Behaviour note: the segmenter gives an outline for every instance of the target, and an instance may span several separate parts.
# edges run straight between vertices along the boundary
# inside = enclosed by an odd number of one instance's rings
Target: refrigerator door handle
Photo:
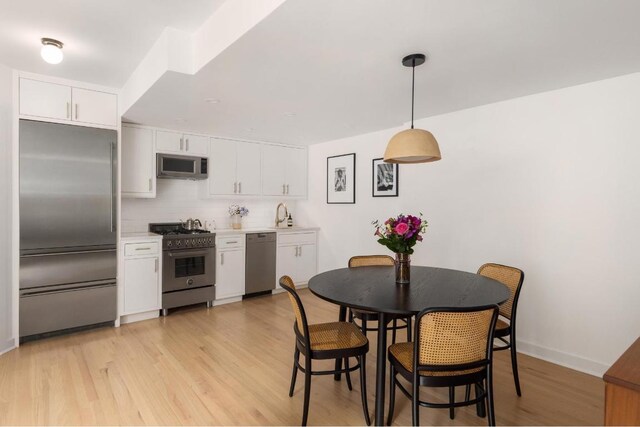
[[[110,145],[110,151],[111,173],[111,233],[116,231],[115,217],[116,219],[116,207],[117,203],[116,198],[117,189],[116,186],[115,177],[118,172],[113,169],[117,169],[117,165],[114,161],[114,151],[116,147],[116,142],[112,142]]]

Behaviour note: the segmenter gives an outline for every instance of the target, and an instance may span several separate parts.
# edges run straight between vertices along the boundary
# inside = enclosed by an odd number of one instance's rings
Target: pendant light
[[[426,59],[425,55],[417,53],[406,56],[402,61],[403,66],[412,68],[412,97],[411,120],[411,128],[400,132],[393,136],[387,145],[384,156],[384,161],[388,163],[421,163],[437,161],[441,159],[440,149],[434,136],[428,131],[420,129],[414,129],[413,121],[414,117],[415,70],[415,67],[423,64]]]

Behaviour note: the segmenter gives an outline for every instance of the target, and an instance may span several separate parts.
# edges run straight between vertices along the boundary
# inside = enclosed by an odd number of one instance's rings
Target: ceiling
[[[409,53],[422,52],[428,55],[427,63],[416,69],[416,117],[420,118],[521,96],[640,71],[640,33],[637,26],[640,2],[633,0],[405,0],[354,0],[330,2],[323,0],[288,0],[194,75],[167,72],[124,114],[127,121],[229,137],[306,145],[402,125],[410,119],[410,97],[411,71],[401,65],[401,58]],[[206,98],[216,99],[219,103],[204,102]]]
[[[0,18],[0,62],[15,69],[120,88],[163,31],[166,26],[193,33],[225,0],[123,0],[3,0]],[[40,57],[41,37],[55,38],[63,42],[65,58],[60,65],[48,65]]]
[[[287,0],[192,75],[166,70],[123,115],[126,121],[242,139],[279,142],[305,145],[405,125],[410,118],[411,71],[401,65],[401,57],[418,51],[428,54],[427,63],[416,69],[416,118],[420,118],[634,72],[640,71],[640,33],[637,29],[640,1],[632,0],[346,0]],[[212,22],[207,18],[220,11],[236,10],[248,17],[264,0],[245,0],[236,8],[220,8],[226,0],[4,0],[0,17],[0,62],[16,69],[121,88],[167,26],[192,34]],[[40,37],[54,37],[64,42],[65,60],[57,66],[47,64],[39,57]],[[223,29],[239,28],[238,21],[223,16],[213,28],[207,27],[209,37],[221,36]]]

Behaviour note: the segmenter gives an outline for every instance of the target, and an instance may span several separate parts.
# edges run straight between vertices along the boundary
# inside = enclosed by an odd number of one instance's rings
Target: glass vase
[[[242,218],[241,216],[236,214],[231,216],[231,224],[233,229],[241,229],[242,227]]]
[[[410,284],[410,255],[406,253],[396,253],[395,266],[395,275],[397,284]]]

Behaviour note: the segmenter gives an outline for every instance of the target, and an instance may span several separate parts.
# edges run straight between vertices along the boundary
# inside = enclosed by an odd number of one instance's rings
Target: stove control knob
[[[185,242],[186,246],[190,246],[192,241],[190,239],[186,239]]]
[[[180,247],[181,245],[181,241],[179,240],[176,241],[176,246]]]
[[[167,247],[171,247],[172,245],[172,241],[170,240],[168,241],[167,241],[166,245]]]

